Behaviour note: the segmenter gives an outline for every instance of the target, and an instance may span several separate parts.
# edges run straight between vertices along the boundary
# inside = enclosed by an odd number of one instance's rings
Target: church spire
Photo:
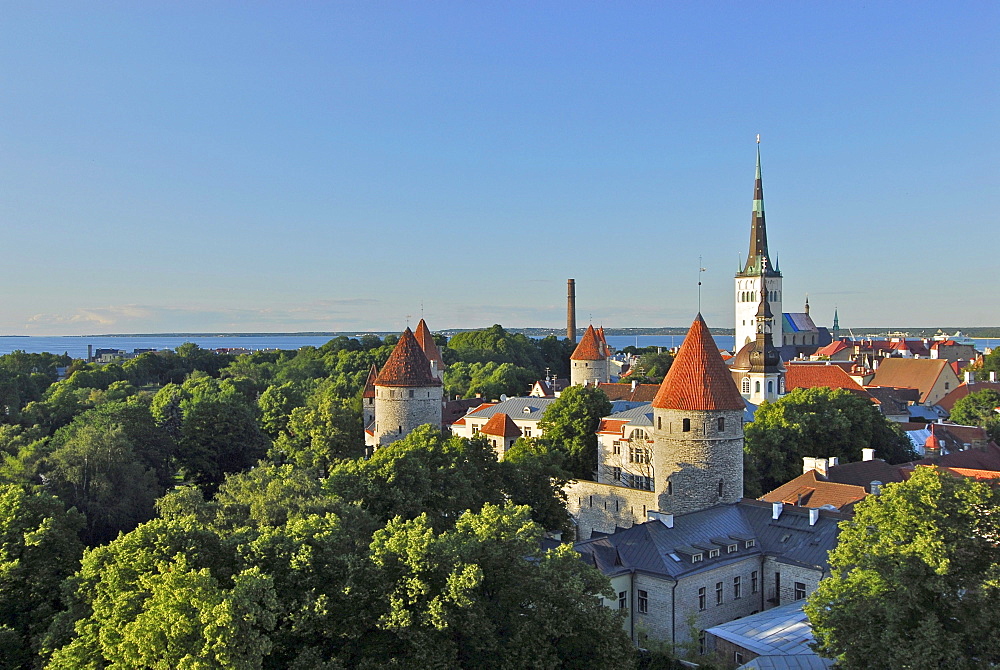
[[[759,134],[758,139],[753,207],[751,225],[750,244],[748,258],[742,272],[743,276],[780,276],[780,272],[770,261],[767,242],[763,196],[759,142]]]

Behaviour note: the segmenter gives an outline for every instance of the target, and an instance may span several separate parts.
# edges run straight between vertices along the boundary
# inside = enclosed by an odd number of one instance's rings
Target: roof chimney
[[[990,371],[990,374],[989,379],[991,383],[996,383],[997,379],[997,375],[996,371]]]
[[[674,515],[670,513],[667,513],[654,510],[647,510],[647,520],[651,521],[653,520],[657,520],[664,524],[668,528],[674,528]]]
[[[638,380],[637,379],[633,379],[631,383],[631,392],[635,392],[636,389],[638,384]]]
[[[822,476],[826,476],[828,469],[828,462],[826,458],[810,457],[803,457],[803,473],[807,473],[811,470],[817,470]]]
[[[576,344],[576,307],[575,284],[575,279],[567,279],[567,338]]]
[[[880,495],[881,491],[882,482],[878,480],[874,480],[870,482],[870,491],[872,495]]]
[[[975,380],[975,375],[974,371],[966,370],[964,375],[966,384],[973,384]]]
[[[875,450],[871,448],[862,448],[862,461],[870,461],[874,460],[875,454]]]
[[[809,508],[809,525],[814,527],[819,518],[820,512],[819,508]]]
[[[831,457],[827,460],[829,461],[829,466],[830,468],[835,467],[839,465],[839,457]]]
[[[772,520],[778,520],[783,510],[783,502],[772,502]]]

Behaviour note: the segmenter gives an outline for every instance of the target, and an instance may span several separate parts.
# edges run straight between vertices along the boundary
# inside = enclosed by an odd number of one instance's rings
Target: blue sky
[[[827,326],[837,305],[843,326],[1000,325],[997,277],[1000,198],[1000,3],[358,2],[325,3],[51,2],[0,4],[0,225],[4,244],[0,335],[186,331],[393,330],[424,314],[433,329],[487,326],[560,326],[565,323],[565,280],[576,278],[579,316],[610,327],[688,325],[697,309],[698,258],[702,256],[702,309],[710,326],[732,327],[733,275],[748,246],[756,134],[760,133],[769,242],[784,274],[785,309],[797,311],[807,292],[816,321]]]

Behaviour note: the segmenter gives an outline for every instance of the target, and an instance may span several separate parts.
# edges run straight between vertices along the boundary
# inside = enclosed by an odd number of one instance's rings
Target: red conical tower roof
[[[599,337],[592,325],[590,325],[576,348],[571,356],[571,360],[585,360],[592,361],[605,360],[606,356]]]
[[[378,376],[378,370],[376,365],[372,364],[363,392],[363,398],[375,398],[375,383]]]
[[[417,341],[428,360],[436,363],[439,369],[444,369],[444,363],[439,350],[428,327],[427,326],[425,320],[421,318],[414,334]]]
[[[432,374],[429,362],[411,330],[407,328],[401,336],[388,360],[373,384],[379,386],[410,387],[420,387],[441,386],[442,382]]]
[[[744,410],[745,403],[734,382],[731,373],[720,356],[718,348],[705,322],[699,312],[688,332],[652,404],[654,408],[689,410]]]

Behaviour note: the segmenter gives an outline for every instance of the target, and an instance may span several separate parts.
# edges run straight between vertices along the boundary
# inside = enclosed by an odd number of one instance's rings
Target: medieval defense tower
[[[580,342],[575,349],[570,358],[571,369],[570,374],[571,385],[578,385],[604,383],[610,380],[608,356],[608,348],[602,334],[589,325]]]
[[[380,447],[402,438],[418,426],[429,423],[439,429],[442,421],[442,382],[432,371],[431,364],[411,330],[406,328],[385,365],[374,382],[374,427],[369,436],[370,446]]]
[[[653,468],[658,507],[661,511],[680,514],[701,510],[722,503],[735,503],[743,497],[743,415],[745,404],[702,317],[698,313],[653,402]]]
[[[771,261],[768,250],[764,208],[759,145],[758,137],[757,157],[749,252],[745,266],[735,275],[735,350],[756,339],[756,314],[761,295],[766,297],[770,311],[777,316],[772,331],[773,340],[780,347],[783,343],[782,276],[776,264]]]

